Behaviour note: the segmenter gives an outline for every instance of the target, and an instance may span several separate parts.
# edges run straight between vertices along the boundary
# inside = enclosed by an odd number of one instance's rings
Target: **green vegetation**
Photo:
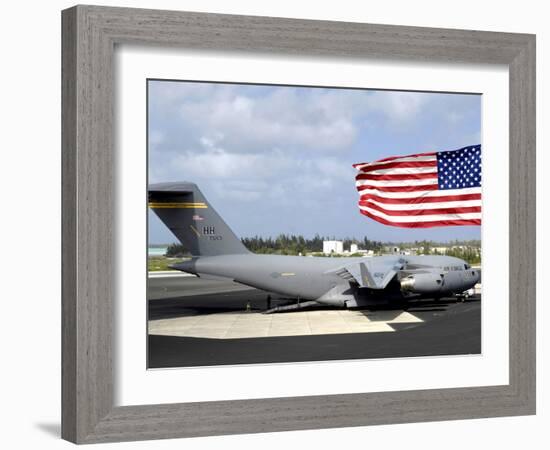
[[[323,247],[323,241],[330,240],[336,240],[336,238],[316,235],[312,238],[306,238],[300,235],[290,235],[282,234],[274,238],[272,237],[262,237],[258,236],[243,238],[241,240],[246,247],[251,251],[259,254],[302,255],[313,253],[322,253]],[[359,248],[363,249],[372,250],[376,253],[381,252],[384,244],[379,241],[372,241],[365,237],[362,240],[350,238],[343,239],[344,247],[348,249],[352,243],[357,244]],[[167,249],[166,256],[171,257],[183,257],[190,255],[181,244],[171,244]]]
[[[361,253],[352,253],[354,254],[346,253],[339,254],[337,253],[331,253],[330,255],[322,253],[323,252],[318,252],[314,253],[308,253],[308,256],[321,257],[343,258],[352,257],[364,257],[365,255]]]
[[[190,256],[189,252],[180,244],[172,243],[167,248],[165,255],[167,257],[176,258],[180,258],[188,256]]]
[[[375,255],[391,253],[393,248],[397,247],[401,252],[408,251],[412,254],[435,255],[441,254],[458,257],[472,264],[480,264],[481,258],[481,240],[471,240],[443,242],[430,241],[426,240],[410,242],[384,242],[371,240],[366,237],[362,239],[349,238],[339,239],[332,237],[316,235],[312,238],[306,238],[300,235],[290,235],[282,234],[276,237],[264,237],[258,236],[242,238],[243,244],[252,252],[260,254],[299,255],[326,256],[322,253],[323,241],[332,240],[343,240],[344,249],[349,250],[352,243],[356,244],[360,250],[372,250]],[[165,257],[149,257],[149,267],[164,267],[149,270],[166,270],[167,265],[177,262],[172,258],[182,258],[191,256],[182,245],[174,243],[168,246]],[[333,257],[363,256],[361,253],[348,254],[332,254]]]
[[[481,264],[481,240],[470,240],[464,241],[455,240],[446,243],[442,243],[431,241],[415,241],[414,243],[400,244],[395,244],[402,249],[409,249],[414,248],[418,249],[416,254],[429,255],[443,255],[461,258],[470,264]]]
[[[181,262],[181,258],[170,258],[163,256],[150,256],[148,259],[148,271],[162,271],[173,270],[167,266]]]
[[[306,238],[300,235],[289,235],[281,234],[275,238],[269,237],[266,238],[258,236],[243,238],[241,239],[244,245],[252,252],[261,254],[304,255],[313,253],[318,253],[322,254],[323,246],[323,241],[332,240],[336,240],[336,238],[316,235],[312,238]],[[372,250],[376,253],[382,249],[382,242],[372,241],[365,237],[361,240],[349,238],[342,239],[344,247],[349,249],[351,244],[356,244],[363,249]]]
[[[481,258],[480,249],[475,247],[468,247],[464,248],[452,248],[448,249],[445,253],[446,256],[452,256],[460,258],[464,260],[470,264],[476,265],[481,263]],[[438,254],[436,251],[432,254]]]

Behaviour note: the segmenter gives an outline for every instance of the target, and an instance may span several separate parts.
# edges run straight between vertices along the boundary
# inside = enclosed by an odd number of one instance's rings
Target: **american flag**
[[[456,150],[415,154],[390,157],[368,163],[360,163],[352,165],[359,171],[356,177],[356,186],[359,193],[359,209],[362,214],[386,225],[411,228],[423,228],[439,226],[474,225],[481,225],[481,144]]]

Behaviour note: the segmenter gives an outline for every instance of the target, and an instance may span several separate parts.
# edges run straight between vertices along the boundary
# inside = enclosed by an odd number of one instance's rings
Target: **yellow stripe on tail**
[[[185,209],[189,208],[200,209],[204,209],[208,208],[207,204],[202,202],[197,203],[185,202],[150,202],[148,207],[155,209],[175,209],[173,208],[179,209],[183,208]]]

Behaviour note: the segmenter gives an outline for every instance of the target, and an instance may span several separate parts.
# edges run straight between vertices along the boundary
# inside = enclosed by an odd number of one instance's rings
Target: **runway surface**
[[[188,277],[149,278],[148,295],[149,299],[149,368],[309,361],[447,355],[481,353],[481,303],[478,295],[463,303],[454,299],[411,302],[405,312],[402,308],[367,310],[351,310],[323,307],[302,311],[271,314],[261,314],[267,307],[267,292],[224,281],[214,281]],[[272,294],[271,307],[287,301]]]

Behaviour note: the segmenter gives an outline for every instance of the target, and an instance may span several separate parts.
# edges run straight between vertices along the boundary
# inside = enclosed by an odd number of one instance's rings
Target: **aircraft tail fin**
[[[187,182],[179,182],[175,183],[163,183],[149,185],[148,192],[149,207],[172,232],[189,252],[194,256],[214,256],[228,254],[241,254],[249,252],[239,239],[218,214],[206,199],[199,189],[196,184]]]

